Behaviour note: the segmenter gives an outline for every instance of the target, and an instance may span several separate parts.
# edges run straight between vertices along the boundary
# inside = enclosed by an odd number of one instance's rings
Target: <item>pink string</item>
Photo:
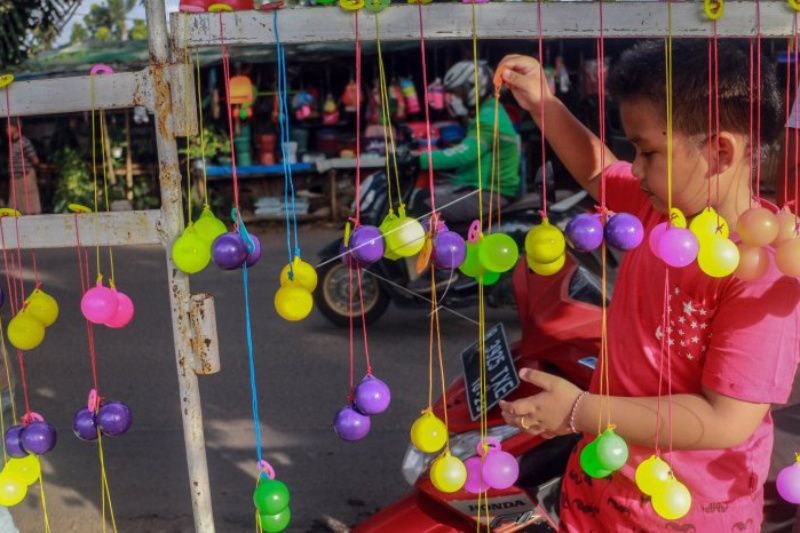
[[[226,103],[229,131],[229,139],[231,151],[231,157],[233,188],[234,202],[236,209],[236,224],[237,230],[241,220],[241,215],[239,207],[239,195],[238,178],[234,139],[233,116],[231,100],[230,83],[230,74],[229,53],[224,41],[224,26],[222,12],[219,13],[220,33],[220,40],[222,55],[223,72],[225,81]],[[191,197],[187,200],[191,203]]]
[[[756,193],[759,206],[761,202],[761,164],[762,160],[761,153],[761,84],[761,23],[760,0],[756,0],[756,15],[757,37],[757,100],[756,104],[757,124],[756,132],[757,146],[756,154],[757,158],[756,164],[757,166],[757,180]],[[752,146],[752,135],[750,142]]]
[[[360,132],[361,122],[361,47],[359,29],[359,21],[358,10],[355,13],[355,31],[356,47],[355,56],[356,84],[356,182],[355,186],[356,204],[356,213],[355,226],[358,227],[360,220],[361,207],[360,202],[361,197],[360,193],[361,171],[360,165],[361,159],[361,134]],[[332,190],[332,194],[336,194]]]
[[[88,251],[82,245],[80,237],[78,217],[77,212],[74,216],[74,220],[76,240],[76,250],[80,275],[80,280],[83,294],[91,288],[88,259]],[[88,344],[94,388],[99,394],[99,383],[96,359],[96,348],[94,338],[92,323],[87,318],[85,321],[86,325]]]
[[[659,374],[658,385],[656,423],[657,422],[655,437],[655,455],[660,455],[661,404],[663,381],[664,359],[665,349],[669,335],[669,268],[665,266],[665,278],[663,300],[664,300],[662,322],[662,330],[661,345],[659,355]]]
[[[791,77],[791,70],[792,62],[790,61],[791,53],[791,46],[792,40],[788,38],[786,49],[786,86],[785,95],[786,123],[787,125],[785,134],[784,145],[784,191],[783,202],[785,206],[789,201],[788,185],[789,181],[789,143],[791,136],[791,131],[788,127],[789,120],[791,116],[790,85]],[[796,34],[797,17],[795,16],[793,20],[793,35]]]
[[[751,39],[749,43],[749,82],[750,84],[749,91],[749,169],[751,173],[754,166],[753,151],[753,125],[754,119],[753,115],[754,101],[753,97],[754,87],[754,75],[753,40]],[[753,179],[748,180],[750,192],[749,202],[751,207],[753,206],[753,197],[754,193],[753,188]]]
[[[422,66],[423,86],[423,98],[425,110],[425,120],[427,140],[428,174],[432,214],[436,214],[434,183],[434,172],[432,158],[432,149],[431,128],[429,104],[429,97],[427,75],[426,53],[422,7],[422,3],[418,2],[418,8],[420,35],[420,49]],[[431,233],[435,232],[435,227],[431,223]]]
[[[354,322],[353,299],[353,256],[348,252],[347,256],[349,283],[348,282],[349,302],[349,311],[348,315],[349,321],[349,386],[348,401],[352,402],[354,398],[355,383],[354,382],[355,365],[354,360]]]
[[[367,326],[365,316],[364,302],[363,295],[361,273],[361,268],[357,266],[356,270],[358,281],[358,289],[361,308],[362,328],[364,340],[364,346],[367,369],[367,374],[371,376],[372,374],[372,368],[370,360],[367,332]]]

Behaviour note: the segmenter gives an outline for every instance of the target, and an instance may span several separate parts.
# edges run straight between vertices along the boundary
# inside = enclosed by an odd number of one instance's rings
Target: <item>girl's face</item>
[[[632,167],[632,174],[639,179],[641,189],[650,199],[657,210],[664,213],[668,212],[667,131],[663,110],[644,98],[620,103],[620,113],[623,126],[627,137],[636,149],[636,155]],[[673,130],[672,155],[672,205],[681,209],[688,217],[698,213],[707,205],[708,199],[709,168],[705,144],[699,145],[686,135]]]

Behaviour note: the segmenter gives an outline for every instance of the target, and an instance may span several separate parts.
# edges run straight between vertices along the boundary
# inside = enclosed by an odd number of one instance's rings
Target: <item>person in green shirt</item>
[[[436,183],[434,189],[436,206],[446,222],[473,221],[479,217],[479,195],[473,193],[480,187],[483,191],[482,200],[484,213],[488,213],[492,180],[493,142],[496,100],[493,93],[493,71],[484,60],[478,63],[478,88],[480,127],[480,138],[478,134],[478,121],[474,118],[476,97],[475,68],[472,61],[460,61],[451,67],[446,74],[443,83],[449,97],[449,107],[453,114],[471,117],[466,136],[460,144],[441,150],[433,150],[430,156],[425,149],[420,155],[421,168],[426,171],[432,166],[441,180],[442,176],[448,176],[447,181]],[[498,105],[499,176],[495,177],[495,192],[493,206],[497,207],[497,192],[499,188],[501,209],[519,194],[520,140],[504,107]],[[430,198],[425,198],[425,203],[430,209]],[[478,163],[480,153],[480,172]]]

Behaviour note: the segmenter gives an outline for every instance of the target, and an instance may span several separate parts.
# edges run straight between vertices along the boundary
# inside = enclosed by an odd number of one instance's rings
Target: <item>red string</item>
[[[661,346],[659,353],[659,371],[656,418],[657,423],[655,437],[655,455],[660,455],[661,402],[663,382],[664,358],[666,343],[669,336],[669,286],[668,267],[666,267],[665,272],[664,293],[663,297],[664,303],[663,308]]]
[[[720,113],[719,90],[719,63],[718,44],[717,25],[716,20],[713,22],[714,38],[714,85],[715,107],[716,137],[716,205],[719,209],[720,199],[720,172],[721,168],[720,151]],[[717,226],[721,227],[721,220],[719,212],[717,210]]]
[[[355,13],[355,34],[356,48],[355,52],[356,88],[356,182],[355,186],[356,190],[356,213],[355,226],[357,227],[360,223],[360,219],[361,207],[360,203],[361,197],[360,193],[361,171],[360,165],[361,155],[361,135],[360,131],[361,125],[361,46],[359,30],[359,23],[358,10]],[[333,190],[330,194],[336,194]]]
[[[539,59],[541,67],[540,78],[540,124],[542,171],[542,194],[543,216],[546,217],[548,209],[547,204],[547,183],[546,160],[545,120],[545,109],[544,102],[545,82],[543,38],[542,21],[542,0],[538,0],[537,5],[538,46]],[[602,6],[600,10],[601,14],[601,41],[602,39]],[[499,200],[498,202],[498,211],[499,209]]]
[[[422,66],[423,88],[423,99],[425,110],[425,120],[427,140],[428,173],[430,196],[432,214],[436,214],[434,183],[434,172],[432,158],[432,148],[431,129],[427,75],[426,53],[423,18],[422,7],[422,3],[418,1],[418,8],[420,35],[420,49]],[[431,228],[431,232],[436,231],[432,223]]]
[[[757,146],[756,155],[757,159],[756,163],[757,175],[757,181],[756,192],[759,205],[761,201],[761,164],[762,160],[761,147],[761,74],[761,25],[760,0],[756,0],[756,15],[757,37],[757,99],[756,106],[757,121],[756,132]],[[752,146],[752,135],[750,142]]]
[[[30,214],[29,196],[28,192],[26,164],[25,163],[24,147],[21,125],[21,119],[17,116],[17,130],[18,130],[20,157],[22,166],[23,180],[23,188],[25,208],[26,214]],[[41,287],[41,283],[37,264],[35,252],[31,249],[32,266],[36,283],[35,284],[36,288]],[[18,229],[17,232],[19,234]]]
[[[797,163],[800,155],[800,130],[798,122],[800,122],[800,106],[796,106],[795,117],[794,139],[795,143],[795,165],[794,200],[794,212],[798,213],[798,185],[800,181],[800,170]],[[798,48],[798,32],[800,28],[798,28],[798,15],[795,11],[793,24],[794,36],[794,53],[795,75],[795,89],[800,85],[800,51]],[[795,90],[795,101],[800,93]]]
[[[352,255],[348,252],[347,257],[349,281],[348,287],[349,297],[349,369],[349,386],[348,401],[351,402],[354,400],[354,390],[355,386],[354,379],[354,322],[353,318],[354,314],[353,309],[353,260]]]
[[[16,302],[17,298],[16,291],[16,283],[12,284],[11,281],[11,277],[9,274],[8,260],[4,234],[4,230],[2,224],[3,219],[0,217],[0,241],[2,241],[2,250],[4,267],[8,289],[9,300],[11,307],[12,315],[16,315]],[[12,262],[13,260],[13,250],[12,252]]]
[[[713,171],[712,148],[713,126],[713,102],[712,98],[713,90],[713,41],[709,37],[708,44],[708,130],[707,153],[707,159],[709,167],[709,174],[707,182],[707,208],[711,206],[712,194],[712,181]]]
[[[82,293],[83,295],[91,287],[90,283],[88,259],[88,251],[82,246],[79,231],[78,215],[74,213],[74,220],[76,240],[76,251],[77,255]],[[87,333],[88,344],[94,388],[99,393],[99,383],[96,359],[96,350],[94,337],[93,326],[89,320],[85,320]]]
[[[789,160],[789,141],[791,137],[791,131],[788,127],[789,120],[791,116],[790,89],[791,73],[792,61],[790,61],[791,55],[791,49],[792,39],[787,39],[786,54],[786,83],[785,98],[786,120],[787,127],[786,128],[784,143],[784,195],[783,197],[784,205],[788,204]],[[797,17],[793,18],[793,36],[796,32]]]
[[[239,207],[239,193],[237,167],[236,160],[234,139],[233,116],[231,101],[230,86],[230,74],[229,53],[224,41],[224,27],[222,13],[221,11],[219,15],[220,31],[220,39],[222,55],[223,72],[225,80],[226,104],[228,118],[230,149],[231,147],[231,157],[234,203],[236,210],[236,227],[238,228],[241,218]],[[191,201],[190,197],[187,201]]]
[[[364,346],[367,371],[367,375],[372,375],[372,368],[370,360],[367,332],[367,327],[365,315],[363,293],[362,287],[361,270],[358,264],[356,270],[358,281],[359,296],[361,308],[362,328],[364,340]]]
[[[749,43],[749,117],[749,170],[751,173],[754,167],[753,150],[753,143],[754,101],[753,97],[754,87],[754,75],[753,40],[751,39]],[[753,202],[753,182],[752,178],[748,182],[750,192],[749,199],[749,203],[752,208]]]
[[[599,38],[597,42],[597,67],[598,71],[597,75],[599,108],[599,133],[601,148],[600,158],[601,162],[601,181],[600,185],[601,207],[601,211],[605,220],[607,208],[606,189],[605,164],[606,130],[605,132],[605,104],[604,69],[605,65],[604,42],[604,17],[603,0],[598,1],[599,17]]]

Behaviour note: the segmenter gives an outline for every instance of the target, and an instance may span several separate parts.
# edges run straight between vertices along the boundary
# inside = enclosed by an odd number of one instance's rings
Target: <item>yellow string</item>
[[[96,134],[96,126],[95,111],[96,106],[95,83],[94,74],[90,78],[91,117],[92,145],[92,167],[94,198],[94,215],[95,222],[94,226],[96,245],[96,270],[97,278],[101,280],[100,255],[99,222],[98,207],[99,203],[98,182],[96,168],[97,164],[96,151],[96,145],[97,141]]]
[[[113,169],[113,159],[110,153],[107,154],[106,149],[107,145],[110,149],[110,142],[108,142],[108,133],[106,124],[105,111],[101,109],[100,114],[100,128],[102,147],[101,147],[103,171],[103,184],[105,200],[105,209],[108,213],[110,209],[109,194],[108,190],[107,163]],[[108,249],[110,268],[110,277],[109,281],[111,287],[115,287],[115,275],[113,251],[112,247],[109,243]]]
[[[45,492],[43,482],[43,475],[44,474],[40,473],[39,480],[40,496],[42,503],[43,514],[44,528],[45,533],[51,533],[51,527],[49,522],[49,518],[47,508],[47,504]]]
[[[197,103],[199,114],[199,126],[201,154],[203,180],[204,198],[204,206],[208,208],[209,204],[207,174],[205,148],[204,124],[202,98],[201,91],[201,82],[200,61],[199,52],[195,52],[196,63]]]
[[[190,94],[190,76],[189,72],[190,66],[188,44],[188,24],[184,22],[184,52],[183,56],[184,62],[184,119],[186,156],[187,196],[187,224],[191,224],[192,220],[192,202],[191,179],[191,159],[189,153],[191,146],[191,137],[188,132],[189,114],[189,107],[188,102]],[[189,17],[185,13],[184,17]]]
[[[114,510],[105,465],[104,454],[102,442],[102,435],[100,430],[98,429],[97,433],[98,437],[98,452],[101,470],[102,511],[103,513],[102,519],[103,531],[107,530],[106,529],[105,509],[107,500],[109,513],[114,533],[117,533],[117,529]]]
[[[667,141],[667,179],[668,201],[668,213],[671,213],[672,207],[672,181],[673,163],[672,159],[673,149],[673,113],[672,52],[672,1],[667,1],[668,21],[668,35],[665,48],[666,58],[666,95]]]
[[[383,125],[386,150],[387,180],[389,191],[390,213],[392,209],[391,186],[391,172],[389,172],[390,158],[394,173],[397,198],[398,204],[402,210],[404,206],[399,179],[399,170],[396,153],[396,146],[392,124],[384,62],[383,60],[380,33],[380,22],[379,15],[375,14],[376,41],[376,46],[378,59],[379,73],[379,82],[382,108],[381,112],[384,118]],[[386,142],[387,137],[389,142]]]

